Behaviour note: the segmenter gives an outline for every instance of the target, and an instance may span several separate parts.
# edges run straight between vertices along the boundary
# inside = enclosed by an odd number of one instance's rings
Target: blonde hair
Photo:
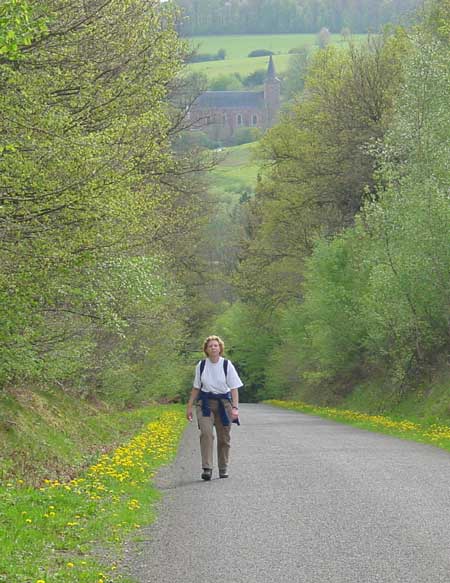
[[[223,356],[225,347],[224,344],[223,340],[219,337],[215,335],[211,335],[206,338],[203,344],[203,351],[208,357],[207,349],[208,343],[211,341],[217,341],[219,345],[220,349],[220,356]]]

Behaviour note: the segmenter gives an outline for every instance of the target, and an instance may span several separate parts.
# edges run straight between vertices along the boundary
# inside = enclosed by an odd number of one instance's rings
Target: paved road
[[[242,427],[233,427],[231,477],[201,482],[197,430],[194,423],[186,430],[176,463],[160,472],[157,482],[165,495],[158,509],[159,517],[155,523],[141,532],[139,540],[127,546],[123,571],[134,575],[140,583],[208,583],[217,581],[245,583],[450,583],[450,454],[431,447],[372,433],[318,418],[261,405],[245,405],[241,407]]]

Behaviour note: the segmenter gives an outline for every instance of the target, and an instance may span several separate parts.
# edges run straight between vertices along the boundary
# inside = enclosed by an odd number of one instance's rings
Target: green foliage
[[[253,402],[260,399],[264,392],[265,379],[267,360],[274,345],[275,340],[272,331],[274,323],[273,319],[269,314],[263,315],[253,307],[242,303],[236,302],[217,318],[216,325],[220,335],[224,340],[227,347],[227,352],[242,374],[245,384],[245,388],[240,390],[241,400]]]
[[[282,397],[299,395],[325,404],[343,400],[362,378],[381,375],[392,402],[405,393],[428,367],[438,366],[450,347],[450,282],[448,137],[450,133],[450,71],[447,39],[429,17],[407,37],[402,30],[364,49],[352,47],[349,54],[328,48],[316,54],[310,65],[304,94],[262,141],[262,151],[267,161],[267,170],[250,205],[249,238],[238,284],[246,303],[233,312],[233,329],[238,336],[242,327],[253,332],[261,320],[266,322],[264,350],[264,388],[257,394]],[[277,322],[265,320],[267,313],[276,314]],[[236,359],[247,350],[240,346]]]
[[[21,49],[30,45],[47,31],[47,19],[39,13],[38,7],[31,3],[24,0],[3,0],[0,10],[0,59],[5,58],[11,60],[16,60],[22,57]]]
[[[283,303],[300,297],[305,258],[311,254],[316,236],[329,236],[351,223],[368,192],[374,189],[373,171],[376,165],[376,152],[373,147],[386,130],[387,121],[392,114],[393,99],[401,77],[400,71],[401,59],[404,53],[403,40],[392,37],[385,39],[370,39],[365,46],[352,47],[350,51],[342,51],[332,47],[317,52],[310,61],[304,96],[295,101],[281,118],[280,123],[265,134],[261,142],[260,155],[267,163],[267,171],[263,173],[255,199],[251,204],[254,217],[254,227],[246,256],[240,267],[241,278],[240,289],[242,294],[265,305]]]
[[[307,263],[305,273],[305,282],[303,287],[304,301],[301,308],[305,327],[304,331],[303,350],[308,363],[304,373],[314,379],[341,376],[359,366],[363,359],[362,343],[366,330],[365,321],[359,318],[360,312],[358,303],[365,292],[367,277],[367,268],[359,262],[360,238],[350,231],[345,236],[335,238],[332,242],[320,241],[317,245],[312,256]]]
[[[29,44],[19,57],[0,61],[1,106],[2,110],[0,156],[2,175],[0,218],[2,247],[0,253],[0,385],[58,380],[83,392],[99,391],[102,380],[118,374],[120,368],[133,371],[133,401],[156,394],[156,382],[148,383],[147,362],[158,362],[169,345],[172,355],[183,349],[186,315],[180,282],[185,269],[175,263],[183,248],[189,248],[193,231],[184,229],[196,212],[188,190],[194,158],[171,155],[170,135],[173,130],[172,110],[167,104],[169,85],[183,64],[185,47],[175,33],[176,11],[168,4],[144,1],[125,3],[114,0],[95,7],[78,0],[65,7],[55,0],[44,5],[51,17],[36,43],[24,36],[21,42]],[[20,28],[25,22],[39,22],[37,3],[8,3],[6,16]],[[177,391],[173,375],[164,393],[172,395]],[[177,174],[185,175],[182,189],[177,182]],[[154,377],[161,381],[162,366]],[[172,370],[182,368],[181,358]],[[162,344],[156,347],[155,340],[162,338]],[[129,402],[129,392],[121,400]],[[184,251],[184,264],[190,263]],[[120,393],[120,382],[113,386]]]
[[[179,4],[188,18],[184,19],[183,33],[189,36],[195,35],[232,34],[314,33],[325,26],[336,32],[341,30],[345,26],[356,32],[365,32],[370,29],[378,31],[384,23],[399,20],[405,12],[414,8],[419,4],[416,0],[384,2],[383,0],[360,0],[356,3],[349,0],[343,0],[337,3],[332,0],[324,0],[320,3],[315,0],[250,0],[246,2],[231,0],[225,3],[220,0],[179,0]]]
[[[214,91],[230,91],[242,89],[242,83],[236,74],[231,75],[220,75],[210,80],[208,85],[208,89]]]
[[[295,51],[290,58],[288,68],[283,77],[282,90],[287,99],[291,99],[301,94],[304,90],[308,67],[308,63],[309,59],[308,54],[309,52],[307,48],[300,48]]]
[[[448,304],[450,297],[450,283],[447,276],[450,271],[450,257],[446,227],[450,218],[450,208],[445,196],[433,179],[422,179],[420,183],[404,179],[399,190],[393,189],[386,192],[381,202],[368,208],[365,218],[372,233],[364,260],[371,263],[368,291],[362,306],[361,318],[367,322],[369,332],[365,341],[371,355],[379,362],[389,363],[401,379],[418,363],[430,361],[445,348],[448,341]]]
[[[233,139],[233,145],[240,145],[249,143],[254,142],[260,139],[262,134],[260,128],[248,127],[243,127],[238,129],[234,132]]]
[[[328,28],[324,27],[322,27],[317,35],[317,43],[319,47],[323,49],[324,48],[330,44],[330,40],[331,34]]]
[[[247,56],[252,58],[254,57],[269,56],[274,54],[273,51],[272,51],[268,49],[253,49]]]
[[[267,75],[267,69],[258,69],[249,75],[243,80],[243,84],[247,87],[253,87],[263,85]]]
[[[425,3],[426,25],[432,34],[436,35],[439,39],[441,41],[448,45],[450,41],[450,0],[430,0]]]
[[[209,61],[224,60],[226,55],[226,50],[221,48],[216,54],[206,53],[194,53],[189,57],[188,62],[192,63]]]

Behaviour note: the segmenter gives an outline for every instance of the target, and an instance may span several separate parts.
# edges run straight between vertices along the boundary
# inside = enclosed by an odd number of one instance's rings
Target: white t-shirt
[[[203,391],[218,394],[223,394],[228,393],[232,389],[241,388],[243,384],[237,373],[235,368],[231,361],[228,361],[227,378],[225,379],[224,365],[223,364],[224,359],[220,357],[218,363],[213,363],[207,357],[200,383],[200,362],[196,365],[195,377],[193,387]]]

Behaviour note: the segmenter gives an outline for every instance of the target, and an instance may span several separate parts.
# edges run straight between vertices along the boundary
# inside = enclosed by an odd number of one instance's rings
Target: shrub
[[[324,27],[322,27],[322,28],[317,35],[317,44],[318,44],[320,48],[325,48],[330,42],[331,38],[331,34],[328,28]]]
[[[264,69],[259,69],[250,74],[243,80],[243,84],[247,87],[252,87],[256,86],[261,85],[264,83],[266,76],[266,70]]]
[[[220,75],[211,80],[209,84],[209,90],[214,91],[231,91],[238,90],[242,88],[242,84],[239,78],[234,74],[229,75]]]
[[[248,57],[252,57],[269,56],[274,54],[274,52],[270,50],[266,49],[258,49],[251,51],[248,55]]]
[[[233,145],[239,145],[256,141],[261,138],[261,129],[254,127],[243,127],[237,129],[234,134],[232,141]]]
[[[224,60],[226,53],[224,49],[220,49],[216,54],[206,53],[195,53],[189,56],[188,61],[190,63],[200,62],[204,62],[220,60]]]
[[[296,47],[289,49],[288,54],[304,54],[308,52],[308,47],[304,46],[300,47]]]

